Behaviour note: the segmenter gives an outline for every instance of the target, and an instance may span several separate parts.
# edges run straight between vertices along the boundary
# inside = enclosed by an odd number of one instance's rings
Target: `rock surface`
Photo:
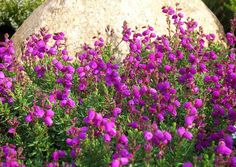
[[[19,57],[21,53],[21,48],[25,39],[33,33],[38,31],[40,28],[45,26],[49,28],[49,33],[60,32],[64,32],[67,38],[68,50],[71,55],[73,55],[80,50],[80,46],[85,42],[90,44],[94,40],[91,38],[101,32],[101,36],[105,36],[105,29],[109,24],[114,30],[116,35],[115,40],[119,41],[121,36],[123,22],[126,20],[129,26],[134,29],[136,26],[141,27],[145,25],[150,25],[154,27],[158,35],[160,35],[167,32],[166,18],[160,8],[165,5],[169,5],[174,7],[176,2],[180,2],[180,6],[183,10],[183,13],[187,16],[193,18],[198,21],[198,24],[201,25],[206,33],[214,33],[218,36],[224,36],[222,25],[220,23],[214,15],[201,0],[127,0],[52,0],[48,0],[37,8],[30,16],[20,27],[14,35],[13,39],[15,43],[16,52]]]

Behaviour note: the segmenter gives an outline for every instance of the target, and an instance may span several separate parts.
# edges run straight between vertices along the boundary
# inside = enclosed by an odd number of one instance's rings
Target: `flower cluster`
[[[11,144],[7,145],[5,145],[0,147],[0,159],[1,163],[0,161],[1,166],[6,166],[13,167],[17,166],[18,167],[25,167],[25,165],[18,162],[19,159],[23,159],[23,157],[21,157],[21,153],[23,153],[19,150],[21,149],[16,149],[16,146]]]
[[[36,119],[40,119],[40,118],[44,120],[44,123],[48,126],[52,126],[53,122],[52,117],[53,119],[54,113],[54,112],[49,104],[46,109],[43,109],[39,106],[36,105],[32,107],[32,111],[28,112],[30,113],[25,117],[25,121],[29,123],[30,122],[34,121]]]
[[[14,79],[14,78],[9,77],[9,73],[13,71],[15,67],[14,66],[14,54],[13,41],[6,38],[5,42],[1,43],[0,44],[0,102],[4,103],[9,102],[7,103],[11,103],[13,102],[13,98],[11,97],[12,85],[13,85],[12,83]]]
[[[75,158],[79,154],[81,149],[79,145],[81,141],[81,140],[85,140],[86,138],[86,134],[88,130],[88,128],[87,127],[83,127],[79,128],[72,126],[67,132],[67,134],[71,136],[73,138],[68,138],[67,137],[66,142],[72,149],[70,153],[71,156]]]

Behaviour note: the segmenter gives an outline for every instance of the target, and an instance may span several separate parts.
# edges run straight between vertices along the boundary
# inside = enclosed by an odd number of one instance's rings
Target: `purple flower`
[[[171,7],[169,7],[168,15],[169,13],[169,15],[173,15],[175,12],[173,8]]]
[[[236,132],[236,129],[234,125],[229,125],[227,128],[227,130],[231,133],[232,133]]]
[[[155,116],[161,121],[164,121],[164,117],[163,113],[159,113]]]
[[[136,122],[131,122],[133,123],[129,123],[128,126],[134,128],[134,129],[138,128],[138,123]]]
[[[86,138],[86,132],[80,132],[78,136],[80,139],[85,140]]]
[[[168,72],[171,71],[171,66],[169,65],[165,65],[164,68],[164,70]]]
[[[67,144],[71,146],[73,143],[71,138],[67,138],[66,141]]]
[[[103,137],[104,141],[107,143],[109,143],[111,140],[111,136],[109,134],[105,134]]]
[[[172,137],[170,133],[166,131],[163,132],[165,138],[167,139],[165,140],[171,141],[172,139]]]
[[[128,142],[128,138],[124,135],[122,135],[119,140],[119,142],[124,143],[122,144],[127,144]]]
[[[1,70],[0,73],[0,79],[6,78],[5,77],[5,76],[3,72]]]
[[[189,109],[191,106],[191,102],[185,102],[184,104],[184,108],[187,109]]]
[[[49,101],[54,104],[56,104],[55,94],[54,96],[54,94],[50,94],[49,97]]]
[[[145,143],[144,146],[145,152],[151,152],[153,148],[152,144],[150,143]]]
[[[36,117],[41,118],[44,116],[44,110],[39,107],[40,106],[35,106],[34,111],[35,109],[34,113]]]
[[[81,127],[78,129],[82,132],[87,132],[89,128],[85,126]]]
[[[204,79],[205,82],[210,82],[211,81],[211,77],[207,75],[206,75]]]
[[[225,142],[224,141],[220,141],[216,149],[216,152],[219,154],[226,155],[230,155],[232,152],[232,150],[226,146]]]
[[[189,140],[191,140],[193,136],[192,133],[186,130],[183,135],[183,137]]]
[[[67,100],[62,100],[61,102],[60,100],[60,105],[61,107],[65,107],[67,104]]]
[[[55,151],[54,153],[53,151],[52,157],[54,161],[58,161],[59,159],[59,155],[57,151]]]
[[[155,132],[155,136],[162,140],[163,138],[164,140],[164,134],[161,130],[157,129]]]
[[[195,55],[191,53],[189,56],[188,60],[190,63],[194,63],[196,58],[195,59]]]
[[[74,108],[76,105],[74,101],[75,100],[69,99],[68,98],[67,104],[69,107]]]
[[[140,94],[139,89],[135,84],[133,87],[133,91],[134,97],[139,98],[140,98]]]
[[[124,157],[120,158],[120,161],[121,165],[127,165],[129,162],[128,158]]]
[[[92,69],[96,69],[98,66],[96,62],[95,61],[91,61],[89,65]]]
[[[45,124],[48,126],[52,126],[53,122],[51,118],[51,117],[46,116],[44,120]]]
[[[189,112],[190,115],[196,115],[198,112],[196,108],[194,107],[192,107]]]
[[[63,66],[63,65],[59,60],[55,65],[55,66],[58,70],[62,70]],[[54,60],[54,62],[55,62],[55,61]]]
[[[212,95],[217,98],[220,96],[220,92],[218,91],[213,91],[213,94]]]
[[[39,49],[41,49],[45,47],[45,42],[43,40],[39,40],[37,43],[38,50]]]
[[[146,132],[145,130],[144,135],[145,140],[149,141],[153,138],[153,134],[151,132],[147,131]]]
[[[195,99],[194,105],[197,109],[198,108],[202,107],[203,103],[201,99]]]
[[[81,142],[80,141],[78,137],[74,137],[73,139],[72,137],[72,143],[73,145],[77,145]]]
[[[62,59],[65,61],[72,61],[73,59],[73,57],[72,56],[64,55],[63,54]]]
[[[193,167],[192,163],[190,162],[187,162],[183,163],[182,167]]]
[[[114,136],[116,135],[115,124],[115,123],[107,119],[103,119],[103,122],[105,126],[105,130],[109,135]]]
[[[70,65],[68,65],[67,68],[68,73],[73,74],[75,72],[75,68]]]
[[[65,156],[65,151],[61,150],[57,150],[59,151],[54,151],[52,155],[52,157],[54,161],[58,161],[60,157],[61,158],[64,158]]]
[[[113,113],[114,117],[117,117],[121,112],[121,108],[116,107],[116,108],[113,109]]]
[[[227,33],[226,36],[227,41],[230,46],[233,46],[236,42],[236,38],[233,33]]]
[[[54,111],[50,109],[48,110],[46,110],[46,116],[51,117],[55,116],[54,115]]]
[[[120,167],[120,161],[117,159],[113,160],[111,163],[111,167]]]
[[[224,139],[226,146],[230,148],[231,149],[232,149],[234,142],[231,136],[230,135],[226,135],[224,138]]]
[[[150,94],[155,95],[157,93],[156,89],[152,88],[149,89]]]
[[[150,53],[148,56],[151,61],[154,61],[155,59],[155,54],[154,53]]]
[[[99,122],[103,120],[103,117],[101,113],[97,113],[95,119],[98,123]]]
[[[168,56],[169,60],[172,62],[174,62],[176,58],[176,56],[172,53],[171,52]]]
[[[66,155],[65,151],[61,150],[58,150],[58,151],[60,158],[64,158]]]
[[[213,76],[212,75],[211,80],[216,83],[219,81],[219,77],[217,76]]]
[[[33,114],[29,114],[25,117],[25,121],[28,123],[32,121],[33,120],[32,115]]]
[[[88,117],[89,121],[92,121],[94,118],[96,114],[96,112],[92,109],[91,108],[88,112]]]
[[[235,157],[231,157],[230,160],[230,166],[232,167],[236,167],[236,157],[234,156]]]
[[[85,83],[80,83],[78,87],[78,90],[81,91],[85,90],[87,86],[86,85]]]
[[[16,129],[14,128],[10,128],[8,131],[8,133],[15,134],[16,133]]]
[[[186,126],[191,126],[195,118],[194,116],[186,116],[185,118],[185,122]]]
[[[177,131],[178,135],[182,137],[185,132],[186,131],[184,127],[181,127],[177,129]]]

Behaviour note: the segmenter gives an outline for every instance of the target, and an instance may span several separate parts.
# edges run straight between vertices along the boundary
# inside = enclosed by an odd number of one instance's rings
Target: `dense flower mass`
[[[236,166],[235,148],[236,118],[236,62],[235,49],[236,39],[234,32],[226,33],[226,41],[217,41],[214,34],[205,34],[194,19],[186,19],[177,3],[175,8],[163,6],[162,11],[166,16],[168,25],[174,24],[175,29],[164,35],[157,35],[154,27],[148,26],[144,27],[142,32],[133,31],[124,21],[122,42],[129,46],[129,51],[122,62],[117,62],[114,54],[119,46],[114,46],[101,37],[95,37],[94,46],[83,44],[82,51],[73,56],[67,52],[65,33],[49,34],[47,28],[42,28],[38,34],[33,34],[26,40],[23,54],[19,63],[15,56],[13,42],[7,38],[5,42],[0,44],[0,144],[0,166],[46,166],[50,167],[65,166],[104,166],[119,167],[128,165],[141,166],[181,166],[185,167],[200,166]],[[31,78],[25,85],[26,78]]]
[[[12,72],[14,67],[13,62],[13,58],[14,52],[13,43],[12,41],[7,39],[5,43],[0,43],[0,92],[1,92],[0,96],[0,100],[2,103],[9,102],[9,103],[13,102],[13,100],[10,94],[12,88],[12,84],[13,78],[10,77],[5,73]]]

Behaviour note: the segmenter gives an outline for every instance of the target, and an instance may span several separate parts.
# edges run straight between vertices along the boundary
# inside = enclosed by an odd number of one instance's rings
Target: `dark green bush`
[[[23,22],[32,12],[32,11],[45,1],[46,0],[0,0],[0,40],[1,42],[4,38],[4,34],[7,33],[11,36],[13,35],[15,31]]]
[[[2,0],[4,1],[0,1],[0,7],[1,5],[0,12],[0,25],[10,25],[16,29],[17,28],[22,24],[25,19],[29,16],[31,12],[41,4],[45,1],[43,0]]]
[[[230,30],[230,22],[229,20],[233,18],[234,14],[236,11],[236,0],[203,0],[203,1],[213,13],[214,13],[221,23],[223,25],[225,32],[229,32]]]

